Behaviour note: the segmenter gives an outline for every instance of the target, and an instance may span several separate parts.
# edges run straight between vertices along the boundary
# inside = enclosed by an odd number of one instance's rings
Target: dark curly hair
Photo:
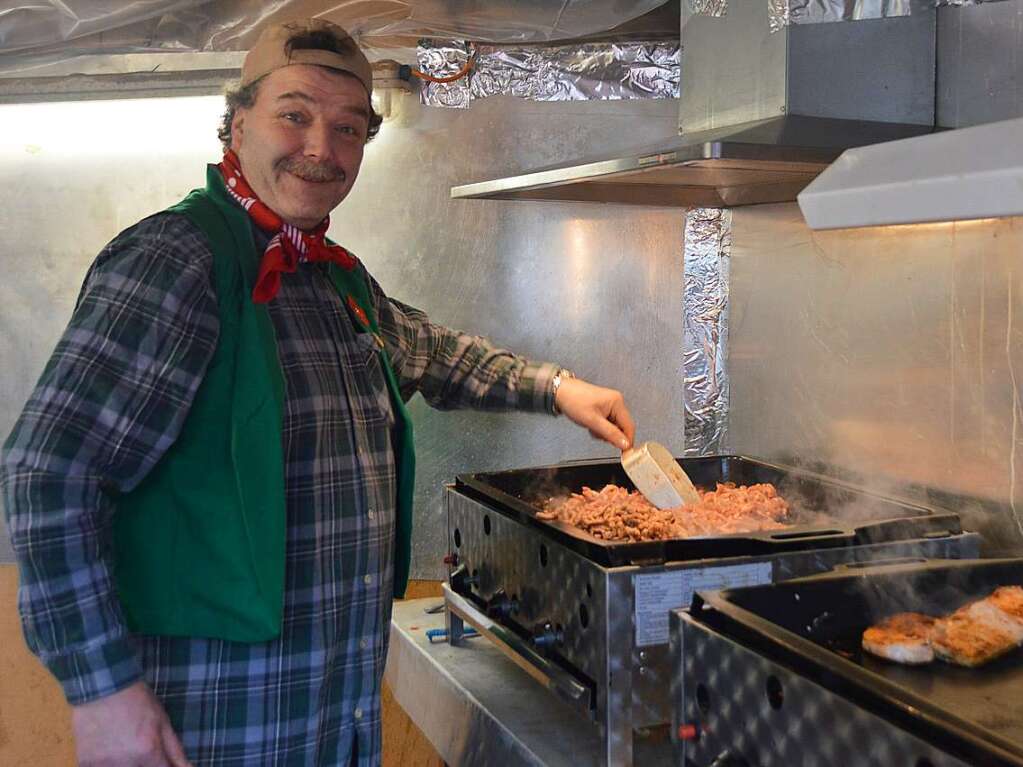
[[[230,145],[232,137],[232,124],[236,111],[240,108],[251,108],[255,103],[263,77],[245,86],[230,86],[225,91],[225,111],[218,129],[218,137],[226,150]],[[324,50],[340,53],[348,52],[344,42],[325,30],[315,30],[297,34],[286,43],[288,50]],[[367,142],[371,140],[378,134],[383,118],[369,104],[370,114],[367,135]]]

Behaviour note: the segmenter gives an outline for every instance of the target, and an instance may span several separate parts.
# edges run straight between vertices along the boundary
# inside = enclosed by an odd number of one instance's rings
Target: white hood
[[[1023,118],[1004,121],[856,148],[847,150],[798,195],[799,205],[809,226],[818,229],[913,223],[1023,215]]]

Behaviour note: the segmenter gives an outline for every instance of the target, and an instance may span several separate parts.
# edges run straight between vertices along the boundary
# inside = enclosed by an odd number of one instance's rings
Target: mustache
[[[282,159],[279,163],[279,167],[284,170],[308,181],[319,182],[328,182],[343,181],[347,178],[345,171],[340,167],[331,163],[318,162],[305,158],[298,158],[290,157]]]

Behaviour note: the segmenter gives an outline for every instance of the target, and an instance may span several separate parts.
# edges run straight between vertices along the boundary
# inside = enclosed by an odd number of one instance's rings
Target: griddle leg
[[[604,743],[600,767],[633,767],[633,699],[632,676],[635,631],[633,625],[633,576],[627,572],[617,573],[605,571],[607,579],[604,586],[606,612],[602,615],[609,639],[605,662],[601,669],[606,684],[597,685],[596,716]]]
[[[449,645],[457,646],[463,643],[464,631],[464,621],[450,609],[445,610],[445,620]]]
[[[613,650],[608,665],[608,684],[605,690],[598,690],[596,713],[601,736],[604,742],[601,767],[633,767],[633,738],[632,693],[631,675],[625,669],[625,665],[615,658]]]

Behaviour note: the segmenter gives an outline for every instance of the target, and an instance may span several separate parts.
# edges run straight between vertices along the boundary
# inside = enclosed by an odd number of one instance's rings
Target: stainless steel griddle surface
[[[537,528],[601,565],[613,566],[727,557],[769,555],[793,551],[875,543],[962,532],[958,516],[946,511],[873,494],[810,472],[788,468],[742,456],[726,455],[679,459],[688,476],[700,489],[713,489],[719,481],[747,485],[769,481],[793,507],[792,526],[783,530],[643,542],[619,542],[600,540],[575,527],[560,522],[539,520],[536,516],[550,497],[581,491],[584,486],[598,490],[608,484],[632,487],[618,460],[590,461],[498,472],[459,475],[455,482],[460,491],[478,499],[497,511]]]

